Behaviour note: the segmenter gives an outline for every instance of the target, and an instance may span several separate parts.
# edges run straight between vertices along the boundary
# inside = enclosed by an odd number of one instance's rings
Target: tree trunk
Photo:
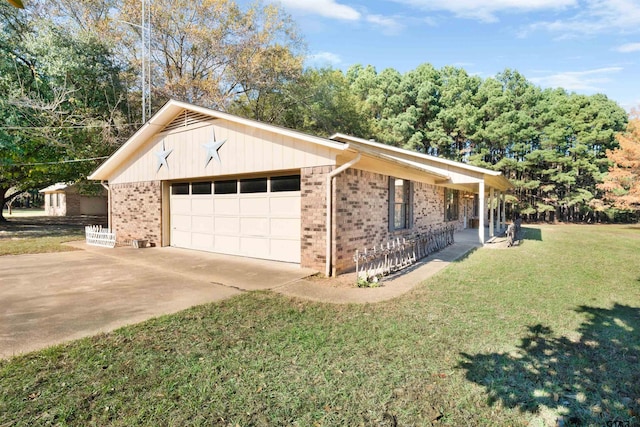
[[[4,218],[3,213],[4,206],[6,201],[5,197],[8,190],[7,188],[1,187],[0,188],[0,222],[4,222],[8,221]]]

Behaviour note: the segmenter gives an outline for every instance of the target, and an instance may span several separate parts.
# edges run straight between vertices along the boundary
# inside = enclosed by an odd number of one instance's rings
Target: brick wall
[[[80,204],[80,194],[73,192],[67,192],[65,195],[66,215],[68,216],[81,215]]]
[[[334,166],[321,166],[319,167],[310,167],[301,169],[301,267],[310,268],[323,272],[325,270],[326,252],[326,184],[327,175],[334,169]]]
[[[335,199],[336,219],[334,223],[334,267],[337,274],[355,269],[353,258],[355,250],[386,242],[392,238],[408,236],[416,232],[424,232],[444,225],[444,188],[419,182],[413,182],[413,220],[411,228],[390,232],[388,224],[389,207],[388,202],[388,176],[356,169],[349,169],[336,177]],[[462,227],[462,210],[460,210],[460,220],[456,222],[457,229]]]
[[[144,182],[113,184],[110,187],[112,201],[111,224],[117,235],[118,243],[124,243],[128,240],[135,239],[146,239],[157,245],[161,245],[162,227],[162,192],[161,180]]]

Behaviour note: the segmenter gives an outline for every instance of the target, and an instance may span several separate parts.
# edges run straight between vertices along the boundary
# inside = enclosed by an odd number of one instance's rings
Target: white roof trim
[[[356,151],[381,160],[389,161],[415,169],[437,178],[445,180],[451,178],[446,172],[441,169],[427,165],[423,163],[413,161],[403,158],[384,153],[371,149],[366,149],[364,150],[360,149]]]
[[[503,175],[501,172],[474,166],[463,163],[434,156],[424,154],[368,140],[340,133],[337,133],[329,137],[329,139],[352,143],[361,144],[367,146],[373,147],[387,151],[390,151],[438,163],[488,175],[497,176]],[[352,148],[357,148],[352,145]]]

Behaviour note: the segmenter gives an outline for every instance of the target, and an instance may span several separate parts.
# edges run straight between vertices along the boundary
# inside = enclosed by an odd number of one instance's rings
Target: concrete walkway
[[[423,281],[437,273],[453,262],[463,257],[467,254],[481,246],[477,240],[477,230],[474,230],[475,234],[464,232],[456,233],[454,244],[420,261],[411,267],[388,277],[384,277],[379,288],[358,288],[353,286],[356,280],[355,273],[350,275],[341,283],[333,282],[333,286],[325,280],[319,280],[312,278],[304,278],[273,289],[275,291],[289,296],[321,302],[327,302],[340,304],[361,303],[376,303],[395,298],[409,292]]]

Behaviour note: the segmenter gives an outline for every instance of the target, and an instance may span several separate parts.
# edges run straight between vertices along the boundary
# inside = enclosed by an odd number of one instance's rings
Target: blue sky
[[[294,18],[307,43],[308,65],[333,67],[345,70],[353,64],[374,65],[379,72],[390,66],[403,73],[427,61],[438,68],[448,65],[460,66],[472,74],[487,78],[507,68],[518,70],[532,82],[542,87],[560,87],[583,94],[604,93],[627,110],[640,105],[640,0],[320,0],[279,0],[280,5]]]

